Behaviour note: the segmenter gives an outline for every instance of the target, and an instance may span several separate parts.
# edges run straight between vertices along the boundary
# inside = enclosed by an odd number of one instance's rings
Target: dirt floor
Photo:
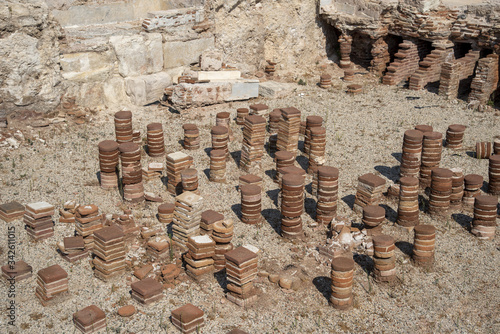
[[[0,225],[1,263],[7,262],[7,228],[14,225],[16,230],[16,259],[25,261],[32,266],[34,275],[16,285],[16,327],[7,326],[7,316],[0,317],[1,332],[46,333],[73,333],[72,313],[94,303],[106,312],[108,333],[176,333],[169,319],[171,310],[189,302],[205,311],[204,333],[225,333],[237,327],[250,333],[331,333],[335,332],[414,333],[500,333],[500,238],[482,242],[466,230],[473,216],[470,210],[459,210],[446,219],[432,219],[424,212],[420,212],[420,221],[437,227],[435,267],[430,270],[415,267],[410,260],[413,233],[394,225],[398,202],[383,198],[388,215],[382,230],[396,239],[397,281],[394,285],[377,284],[370,275],[372,260],[367,255],[354,253],[355,265],[354,304],[350,311],[338,311],[328,304],[330,267],[317,251],[317,246],[326,243],[326,228],[313,228],[315,198],[307,191],[306,211],[303,215],[305,237],[303,241],[287,241],[279,236],[280,215],[276,199],[279,189],[270,177],[274,164],[268,153],[263,156],[261,175],[263,179],[262,209],[265,220],[261,226],[247,226],[238,219],[240,199],[236,186],[241,172],[237,166],[242,137],[241,128],[231,121],[235,138],[229,145],[233,158],[228,163],[227,184],[208,182],[210,128],[215,125],[215,113],[228,110],[234,119],[238,107],[245,107],[257,101],[246,101],[194,109],[177,114],[160,105],[133,109],[133,127],[145,137],[146,125],[152,122],[162,122],[167,152],[182,151],[182,123],[193,122],[200,127],[201,147],[198,151],[184,151],[194,158],[205,208],[216,210],[235,221],[234,246],[250,244],[260,248],[259,263],[263,275],[254,282],[260,290],[259,300],[251,308],[243,309],[226,300],[224,272],[206,277],[202,283],[183,279],[173,288],[165,290],[163,300],[144,307],[130,298],[130,270],[121,279],[107,283],[95,278],[88,259],[71,265],[56,252],[56,243],[74,234],[74,225],[57,223],[56,213],[55,237],[34,243],[24,230],[22,219]],[[459,123],[467,126],[463,149],[457,151],[444,148],[441,166],[446,168],[461,167],[465,174],[476,173],[488,180],[488,161],[475,159],[473,153],[476,141],[492,141],[500,132],[499,110],[484,112],[468,110],[465,101],[448,101],[432,92],[385,86],[363,74],[356,74],[356,82],[364,83],[364,93],[354,96],[345,94],[347,84],[335,78],[332,89],[324,90],[310,83],[285,98],[257,100],[274,108],[294,106],[302,111],[302,119],[309,115],[322,115],[327,132],[327,164],[340,169],[338,214],[359,223],[362,217],[351,209],[359,176],[371,171],[387,179],[387,185],[398,180],[403,132],[419,124],[428,124],[444,134],[449,124]],[[101,140],[114,139],[113,115],[118,109],[89,113],[83,124],[75,124],[72,118],[54,118],[48,127],[29,127],[30,119],[14,122],[8,132],[19,129],[24,135],[17,150],[0,146],[0,202],[18,201],[25,204],[44,200],[60,208],[65,201],[73,199],[82,204],[97,204],[102,213],[120,213],[125,205],[116,190],[101,190],[96,174],[99,170],[97,145]],[[70,298],[60,304],[44,308],[35,297],[36,272],[57,262],[68,272]],[[149,202],[131,207],[139,226],[161,226],[155,217],[158,204]],[[282,289],[264,277],[266,273],[300,277],[302,286],[296,291]],[[175,202],[159,178],[145,183],[146,190],[158,194],[167,202]],[[127,304],[135,305],[138,311],[132,318],[120,318],[116,309]],[[128,255],[129,259],[144,258],[143,240]],[[306,159],[299,154],[296,165],[307,166]],[[143,162],[165,160],[150,158],[144,153]],[[0,288],[7,295],[7,285],[3,279]],[[7,308],[7,299],[2,299],[2,308]]]

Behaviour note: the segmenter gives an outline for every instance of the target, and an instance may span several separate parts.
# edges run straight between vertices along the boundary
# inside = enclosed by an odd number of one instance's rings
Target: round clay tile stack
[[[325,163],[326,136],[326,129],[323,127],[314,127],[310,129],[310,137],[311,139],[309,151],[309,156],[308,173],[311,174],[315,173],[319,169],[317,168]]]
[[[430,191],[429,200],[429,213],[432,215],[436,215],[447,216],[450,206],[450,199],[452,191],[452,180],[453,174],[451,170],[443,168],[436,168],[432,170]]]
[[[142,146],[141,132],[137,130],[133,132],[133,139],[132,141],[138,145]]]
[[[347,86],[347,93],[353,95],[357,95],[361,93],[362,93],[362,86],[358,84],[352,84]]]
[[[210,170],[209,177],[210,181],[215,182],[226,182],[226,152],[223,150],[210,150]]]
[[[331,75],[327,74],[324,74],[320,76],[320,87],[326,89],[331,87],[332,83],[331,81],[332,79]]]
[[[353,299],[352,294],[352,288],[354,272],[354,260],[346,257],[336,257],[332,259],[331,268],[331,288],[332,292],[330,297],[330,301],[335,309],[345,310],[351,307]]]
[[[494,140],[493,145],[493,151],[495,155],[500,155],[500,137],[496,137]]]
[[[251,171],[255,168],[259,169],[262,157],[264,153],[265,133],[266,121],[264,117],[257,115],[251,115],[246,117],[243,132],[243,137],[241,155],[240,163],[239,164],[240,168],[247,172]]]
[[[409,227],[415,226],[419,224],[419,209],[418,196],[419,182],[416,177],[402,177],[400,180],[400,189],[398,209],[398,214],[397,223],[402,226]]]
[[[321,224],[329,224],[337,214],[338,190],[338,183],[339,171],[337,168],[329,166],[322,166],[318,168],[317,175],[318,182],[317,195],[316,217],[316,221]]]
[[[493,239],[495,235],[496,224],[497,214],[497,210],[498,200],[496,196],[486,195],[480,195],[475,198],[474,207],[474,219],[473,217],[471,232],[479,238],[484,240],[489,239]]]
[[[421,131],[415,130],[407,130],[404,134],[402,152],[401,162],[400,169],[400,177],[418,177],[420,170],[422,149],[423,135]]]
[[[488,187],[488,192],[491,194],[496,195],[500,195],[500,155],[494,155],[489,158],[489,165],[488,174],[489,178]]]
[[[296,108],[292,107],[286,108],[281,108],[281,117],[279,125],[277,144],[277,149],[280,151],[288,151],[296,155],[298,148],[298,142],[299,138],[300,126],[301,111]]]
[[[395,248],[394,240],[391,236],[385,235],[377,235],[373,237],[374,255],[374,268],[373,272],[375,279],[379,282],[392,282],[396,277],[396,260],[394,252]]]
[[[311,134],[310,135],[311,128],[316,127],[321,127],[323,122],[323,118],[319,116],[308,116],[306,119],[306,125],[304,143],[304,156],[308,156],[310,150]]]
[[[234,248],[231,242],[233,235],[233,227],[234,225],[232,220],[229,219],[225,220],[219,221],[213,224],[212,237],[216,243],[215,249],[214,262],[216,272],[225,268],[226,262],[224,254],[230,251]]]
[[[275,155],[276,168],[273,180],[277,183],[279,182],[280,176],[279,170],[284,167],[293,166],[295,161],[295,157],[293,153],[286,151],[277,151]]]
[[[268,63],[265,67],[264,71],[268,77],[272,77],[274,75],[275,69],[275,64],[277,63],[271,62],[273,63]]]
[[[197,125],[188,123],[183,125],[184,134],[184,138],[183,145],[186,150],[192,150],[199,149],[200,147],[199,131]]]
[[[304,201],[305,197],[304,190],[305,177],[299,174],[290,173],[288,174],[284,174],[282,178],[281,195],[281,215],[282,213],[281,228],[283,237],[294,238],[299,237],[302,233],[302,221],[301,216],[304,209]]]
[[[149,156],[153,157],[157,157],[165,155],[165,150],[163,130],[161,123],[151,123],[147,125],[147,138],[148,152]]]
[[[226,155],[226,159],[228,156],[228,140],[229,142],[228,130],[226,127],[222,126],[215,126],[211,128],[212,145],[212,149],[215,150],[219,150],[219,149],[224,151]]]
[[[435,248],[435,240],[436,230],[434,226],[430,225],[419,225],[414,228],[414,242],[412,256],[413,263],[420,266],[429,267],[433,264],[434,260]]]
[[[420,185],[425,187],[430,184],[432,170],[439,167],[441,158],[442,148],[442,134],[437,132],[425,132],[423,135],[423,142],[421,159],[420,176]]]
[[[453,174],[452,179],[452,193],[450,197],[450,207],[453,209],[460,209],[462,205],[462,200],[464,193],[464,176],[462,168],[453,168],[449,170],[451,170]]]
[[[299,134],[303,136],[305,136],[306,125],[306,121],[300,121],[300,125]]]
[[[253,185],[245,185],[241,187],[241,221],[246,224],[256,224],[261,222],[261,188],[257,186]]]
[[[227,127],[230,140],[234,139],[233,138],[233,134],[232,131],[230,127],[230,113],[228,112],[218,112],[216,116],[216,126],[222,126]]]
[[[115,128],[116,140],[119,144],[127,142],[133,142],[132,115],[131,111],[123,110],[115,113],[114,120]]]
[[[161,223],[165,224],[169,224],[172,222],[174,214],[175,206],[174,204],[170,203],[162,203],[162,204],[158,206],[158,219]]]
[[[363,216],[362,221],[364,225],[367,235],[376,235],[381,234],[382,228],[381,223],[384,221],[386,212],[384,208],[379,205],[370,205],[363,207]]]
[[[446,147],[454,149],[458,149],[462,148],[464,134],[465,132],[466,126],[458,124],[453,124],[448,127],[446,134]]]
[[[352,82],[354,80],[354,76],[355,72],[354,68],[350,67],[352,68],[348,68],[344,69],[344,75],[343,80],[346,82]]]
[[[422,134],[428,132],[433,132],[433,127],[429,125],[424,125],[423,124],[415,126],[415,130],[420,131]]]
[[[196,169],[192,168],[188,168],[181,171],[181,179],[183,190],[184,191],[188,191],[193,192],[199,195],[200,195],[200,192],[198,188],[198,173]]]
[[[249,109],[247,108],[239,108],[237,109],[236,124],[241,125],[243,125],[245,121],[246,116],[250,115],[249,114]]]
[[[120,157],[122,170],[122,178],[124,199],[133,202],[139,202],[144,200],[144,191],[142,179],[141,152],[140,148],[136,143],[130,142],[119,144]]]
[[[481,190],[480,190],[483,185],[483,177],[477,174],[469,174],[464,177],[464,192],[462,200],[463,204],[470,206],[474,205],[475,198],[481,194]]]
[[[119,163],[119,157],[118,142],[110,140],[101,141],[98,146],[99,150],[100,179],[100,183],[102,188],[118,188],[118,182],[117,167]]]
[[[307,174],[304,169],[301,168],[296,166],[289,166],[279,169],[280,179],[278,180],[278,184],[281,189],[282,183],[282,179],[285,174],[296,174],[301,176],[305,178]]]
[[[490,157],[493,153],[493,144],[490,142],[477,142],[476,144],[476,148],[475,155],[477,159],[486,159]]]

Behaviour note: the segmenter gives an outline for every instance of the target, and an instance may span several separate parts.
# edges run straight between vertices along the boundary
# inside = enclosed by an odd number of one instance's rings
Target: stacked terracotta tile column
[[[139,146],[132,142],[127,142],[119,145],[120,156],[122,172],[123,195],[125,200],[132,202],[139,202],[144,201],[144,189],[142,179],[141,150]]]
[[[282,217],[281,224],[282,236],[292,238],[299,237],[302,233],[302,221],[301,216],[304,209],[304,185],[305,179],[303,176],[296,174],[286,174],[282,176],[281,197],[281,209]]]
[[[396,277],[396,260],[394,252],[395,248],[394,240],[391,236],[385,235],[378,235],[373,237],[374,255],[374,264],[375,264],[373,272],[375,279],[379,282],[392,282]]]
[[[490,157],[493,153],[493,144],[490,142],[477,142],[476,144],[475,157],[478,159],[486,159]]]
[[[280,120],[278,133],[277,146],[278,151],[288,151],[296,155],[298,148],[298,143],[300,127],[300,123],[301,111],[293,107],[283,108],[281,110],[282,115]]]
[[[119,163],[119,157],[120,155],[117,142],[110,140],[101,141],[98,146],[99,150],[100,179],[100,183],[102,188],[118,188],[118,180],[117,167]]]
[[[229,137],[227,128],[223,126],[215,126],[211,128],[212,144],[212,149],[215,150],[223,150],[226,155],[226,159],[229,155],[228,146]]]
[[[419,225],[414,228],[414,242],[412,256],[413,263],[417,265],[422,266],[428,267],[432,266],[434,262],[435,246],[435,227],[431,225]]]
[[[492,155],[489,159],[489,165],[488,174],[489,178],[488,187],[488,192],[491,194],[496,195],[500,195],[500,155]]]
[[[325,89],[330,88],[332,84],[331,82],[332,78],[331,75],[327,74],[322,74],[320,77],[320,87]]]
[[[316,221],[322,224],[326,224],[330,223],[337,213],[338,191],[338,183],[339,171],[337,168],[328,166],[320,166],[317,171],[318,183],[317,196],[316,217]]]
[[[226,272],[228,284],[227,285],[228,292],[226,296],[228,300],[242,307],[248,306],[257,299],[256,291],[253,285],[253,281],[257,277],[258,269],[258,258],[256,254],[244,247],[238,247],[233,250],[228,252],[225,254],[226,262]]]
[[[260,223],[262,218],[261,213],[261,193],[262,191],[260,187],[253,185],[245,185],[241,187],[241,219],[243,223],[248,224],[256,224]]]
[[[269,125],[268,130],[270,135],[269,138],[269,153],[272,154],[276,152],[277,148],[277,140],[280,120],[281,118],[281,113],[280,109],[274,109],[269,115]]]
[[[500,155],[500,137],[498,137],[494,139],[493,146],[493,150],[495,155]]]
[[[453,124],[448,127],[446,134],[446,146],[447,148],[458,149],[462,148],[464,134],[465,132],[466,126],[458,124]]]
[[[161,123],[151,123],[147,125],[147,138],[148,152],[149,156],[153,157],[157,157],[165,155],[165,150],[163,130]]]
[[[433,132],[433,127],[429,125],[424,124],[420,124],[415,126],[415,130],[419,131],[423,134],[427,132]]]
[[[341,310],[351,308],[353,299],[352,293],[352,289],[354,273],[354,259],[343,257],[336,257],[332,259],[331,268],[331,288],[332,292],[330,297],[330,301],[334,308]]]
[[[398,210],[398,214],[397,223],[402,226],[407,227],[411,227],[415,226],[419,224],[419,205],[418,198],[419,182],[416,177],[402,177],[400,180],[400,189]]]
[[[475,198],[474,207],[474,219],[473,217],[471,232],[475,235],[480,239],[493,239],[495,235],[497,214],[497,210],[498,200],[496,196],[486,195],[480,195]]]
[[[233,245],[231,242],[234,234],[233,230],[234,224],[232,220],[228,219],[216,222],[213,224],[212,239],[216,242],[215,249],[214,262],[215,270],[221,270],[225,268],[226,262],[225,258],[225,254],[233,249]]]
[[[169,224],[172,222],[174,214],[175,206],[174,204],[170,203],[164,203],[158,206],[158,218],[159,222],[165,224]]]
[[[434,168],[438,168],[440,164],[441,159],[442,147],[442,134],[437,132],[427,132],[423,134],[423,142],[421,163],[420,172],[420,185],[425,187],[429,185],[431,180],[431,173]]]
[[[188,191],[193,192],[199,195],[201,193],[200,192],[198,188],[198,173],[196,169],[192,168],[188,168],[181,171],[181,180],[183,191]]]
[[[166,171],[168,180],[167,183],[167,188],[168,192],[175,196],[176,195],[182,192],[182,182],[181,173],[184,169],[191,168],[193,164],[193,158],[182,152],[175,152],[167,155],[166,158]]]
[[[239,125],[243,125],[245,121],[245,119],[249,114],[249,109],[247,108],[238,108],[237,111],[236,124]]]
[[[362,220],[365,229],[368,235],[374,235],[381,234],[382,228],[381,223],[384,221],[386,212],[384,208],[379,205],[368,205],[363,208],[363,216]]]
[[[325,163],[326,136],[326,129],[323,127],[314,127],[310,129],[310,135],[311,139],[309,152],[309,156],[308,173],[311,174],[315,173],[319,169],[317,168]]]
[[[132,142],[134,138],[133,139],[132,116],[132,112],[124,110],[115,113],[114,120],[115,128],[116,140],[119,144],[127,142]]]
[[[464,193],[464,176],[463,172],[461,168],[454,168],[450,169],[453,174],[452,179],[452,192],[450,196],[450,207],[454,209],[460,209],[462,205],[462,200]]]
[[[226,181],[226,152],[223,150],[210,150],[210,174],[209,180],[213,182],[222,182],[222,183]]]
[[[100,279],[106,281],[113,277],[119,276],[125,272],[126,263],[125,262],[126,253],[124,241],[124,233],[118,226],[110,226],[109,227],[105,227],[99,230],[94,233],[94,241],[95,245],[93,251],[96,256],[93,260],[94,268],[94,275]]]
[[[383,192],[385,188],[386,181],[382,178],[378,176],[371,173],[368,173],[358,177],[358,184],[355,199],[354,205],[354,209],[361,211],[364,206],[369,205],[378,205],[381,200]]]
[[[344,34],[343,33],[338,40],[340,44],[340,55],[341,53],[340,66],[343,70],[344,69],[351,67],[352,64],[350,58],[350,54],[352,49],[351,45],[352,43],[352,37],[348,35]]]
[[[28,235],[35,240],[41,240],[52,237],[54,234],[54,228],[53,215],[55,211],[54,206],[46,202],[37,202],[26,205],[26,209],[24,213],[23,220]]]
[[[183,147],[187,150],[192,150],[199,149],[200,147],[199,131],[198,127],[194,124],[184,124],[183,126],[184,134]]]
[[[400,177],[418,177],[420,170],[422,149],[423,133],[417,130],[407,130],[404,134],[402,152],[401,162],[400,169]]]
[[[308,116],[306,119],[306,125],[304,141],[304,153],[307,157],[308,155],[310,150],[311,136],[311,129],[314,127],[321,127],[323,122],[323,118],[319,116]]]
[[[452,181],[453,173],[448,169],[440,168],[436,168],[432,170],[430,191],[429,200],[429,213],[433,215],[441,216],[445,216],[449,213],[450,205],[450,199],[452,191]]]
[[[288,151],[277,151],[275,155],[276,168],[273,180],[276,182],[278,182],[280,178],[280,174],[279,170],[285,167],[293,166],[295,161],[295,157],[293,153]]]
[[[205,274],[212,272],[214,269],[214,262],[213,257],[215,254],[215,242],[209,235],[198,235],[189,237],[187,243],[188,252],[184,256],[184,260],[186,263],[186,271],[188,275],[195,279],[196,279]]]
[[[475,174],[469,174],[464,177],[464,194],[462,200],[463,204],[470,206],[474,205],[475,198],[481,194],[481,190],[480,190],[483,185],[483,177],[479,175]]]
[[[228,112],[218,112],[216,116],[216,126],[223,126],[227,128],[228,130],[228,134],[231,141],[233,137],[232,129],[231,131],[230,124],[230,113]]]
[[[203,201],[203,197],[191,192],[185,192],[176,197],[174,216],[172,228],[172,241],[182,249],[185,249],[189,237],[192,236],[198,235],[200,231],[200,225]]]
[[[243,138],[240,164],[240,168],[248,172],[255,168],[259,168],[264,151],[266,121],[264,117],[256,115],[251,115],[246,117],[243,132]]]

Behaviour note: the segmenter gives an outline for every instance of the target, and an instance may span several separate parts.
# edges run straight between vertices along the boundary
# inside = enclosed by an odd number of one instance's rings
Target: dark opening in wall
[[[394,55],[398,52],[399,46],[399,44],[403,42],[403,38],[401,36],[393,35],[390,34],[384,37],[385,42],[388,44],[388,51],[390,55],[390,62],[394,62],[395,57]]]
[[[493,53],[493,50],[492,49],[488,49],[484,48],[480,50],[480,58],[483,58]]]
[[[358,32],[354,32],[350,35],[352,36],[352,41],[351,60],[352,62],[365,68],[368,68],[372,59],[371,52],[373,41],[368,35],[361,34]]]
[[[417,44],[417,47],[420,60],[421,61],[433,50],[432,43],[432,42],[420,39],[419,39],[414,42]]]
[[[324,21],[321,21],[321,25],[323,33],[324,33],[326,42],[325,49],[328,59],[334,62],[338,63],[340,59],[340,44],[338,40],[341,35],[341,32],[333,26],[328,23]]]
[[[454,47],[454,55],[455,59],[458,59],[463,57],[472,49],[472,45],[471,43],[455,42]]]

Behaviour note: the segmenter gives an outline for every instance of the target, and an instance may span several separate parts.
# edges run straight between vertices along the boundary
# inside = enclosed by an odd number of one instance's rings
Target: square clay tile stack
[[[277,147],[278,151],[288,151],[295,155],[296,155],[298,148],[298,143],[300,128],[300,123],[301,113],[299,109],[292,107],[287,108],[282,108],[281,111],[282,115],[280,120],[278,132]]]
[[[182,192],[182,186],[181,171],[188,168],[191,168],[193,164],[193,158],[189,156],[182,152],[176,152],[167,155],[166,159],[167,165],[167,175],[168,181],[167,186],[167,190],[174,196]]]
[[[156,260],[163,259],[169,256],[170,254],[170,243],[168,238],[164,236],[158,236],[160,237],[151,238],[148,240],[146,248],[146,254],[148,254],[152,259]]]
[[[273,134],[277,134],[278,133],[280,118],[281,120],[281,111],[279,108],[275,108],[269,115],[268,123],[269,125],[268,130],[271,135]]]
[[[263,104],[254,104],[249,106],[250,110],[250,115],[268,116],[269,112],[269,108],[267,105]]]
[[[226,162],[227,158],[225,150],[210,150],[210,165],[209,180],[212,182],[217,182],[224,183],[226,180]]]
[[[414,227],[414,242],[412,256],[413,263],[417,265],[428,267],[432,266],[434,261],[435,245],[435,227],[431,225],[419,225]]]
[[[317,173],[317,181],[318,185],[317,192],[316,219],[317,223],[326,224],[330,223],[337,213],[338,189],[338,183],[339,171],[337,168],[328,166],[320,166]]]
[[[89,250],[85,249],[85,244],[82,236],[75,236],[73,237],[65,237],[62,243],[58,244],[58,248],[63,258],[69,262],[73,263],[81,259],[86,258]]]
[[[476,174],[469,174],[464,177],[464,194],[462,200],[463,204],[467,206],[471,206],[474,204],[475,198],[481,194],[481,190],[480,190],[483,185],[483,176]]]
[[[464,193],[464,176],[462,168],[453,168],[449,170],[451,170],[453,174],[452,179],[452,193],[450,197],[450,207],[454,209],[460,209],[462,205],[462,200]]]
[[[189,192],[184,192],[184,193],[176,197],[174,216],[172,230],[173,235],[172,238],[173,242],[182,248],[185,248],[189,237],[194,236],[199,234],[202,208],[203,202],[203,198],[195,193]]]
[[[464,134],[465,132],[466,126],[458,124],[453,124],[448,127],[446,134],[446,147],[454,149],[458,149],[462,148]]]
[[[147,125],[147,138],[148,154],[152,157],[156,157],[163,156],[165,153],[164,137],[162,123],[151,123]]]
[[[333,258],[331,265],[331,288],[332,292],[330,297],[330,301],[335,309],[345,310],[351,307],[353,299],[352,292],[352,286],[354,274],[354,259],[342,256]]]
[[[43,307],[61,300],[55,297],[63,296],[64,292],[68,291],[68,275],[66,271],[59,265],[56,264],[49,267],[39,270],[37,276],[37,286],[35,290],[35,294],[42,304]]]
[[[303,136],[305,136],[306,130],[306,121],[301,121],[300,123],[299,134]]]
[[[240,188],[241,198],[241,221],[246,224],[251,224],[251,225],[260,223],[262,221],[261,208],[261,193],[262,191],[260,187],[255,185],[245,185]]]
[[[394,240],[391,236],[383,235],[378,235],[373,237],[374,253],[374,262],[375,266],[373,271],[375,279],[379,282],[392,282],[396,277],[396,272],[395,265],[396,267],[395,246]]]
[[[171,316],[171,320],[173,325],[184,334],[195,333],[200,332],[200,328],[204,326],[204,313],[201,309],[189,303],[183,306],[172,311]]]
[[[416,125],[414,129],[421,132],[423,134],[427,132],[433,132],[433,127],[429,125],[421,124],[420,125]]]
[[[76,221],[75,217],[76,215],[76,210],[78,206],[78,204],[73,200],[68,200],[63,204],[63,208],[59,210],[59,223],[75,223]]]
[[[134,131],[133,134],[133,142],[138,145],[142,145],[141,132],[139,131]]]
[[[131,111],[123,110],[115,113],[114,119],[116,139],[116,142],[120,144],[127,142],[133,142],[132,115]]]
[[[207,235],[189,236],[187,244],[188,252],[184,256],[184,260],[186,263],[186,271],[188,275],[195,279],[207,273],[213,272],[214,268],[214,262],[213,257],[215,254],[215,241]]]
[[[282,237],[294,238],[302,236],[302,221],[301,216],[304,210],[304,203],[305,195],[304,193],[305,179],[303,175],[290,173],[292,174],[284,174],[282,178],[281,195],[281,213],[282,215],[281,224]]]
[[[490,142],[477,142],[476,145],[475,153],[475,157],[478,159],[486,159],[490,157],[493,153],[493,144]]]
[[[362,93],[363,89],[362,90],[362,85],[358,84],[352,84],[347,86],[347,92],[348,94],[357,95],[361,93]]]
[[[280,178],[281,178],[279,171],[282,168],[286,167],[293,166],[295,161],[295,157],[293,153],[288,151],[279,151],[277,152],[276,152],[274,160],[275,160],[276,166],[275,173],[273,178],[274,182],[278,183]]]
[[[145,278],[145,279],[135,282],[131,284],[132,293],[131,294],[133,299],[137,300],[140,304],[148,305],[163,298],[163,291],[162,293],[163,288],[162,284],[152,278]]]
[[[265,135],[266,121],[264,117],[256,115],[251,115],[246,117],[243,132],[243,138],[240,163],[240,168],[248,172],[252,170],[255,167],[260,168],[261,159],[264,153]]]
[[[73,314],[73,320],[75,327],[85,334],[96,333],[102,329],[106,328],[106,316],[104,312],[99,308],[95,305],[91,305]]]
[[[494,140],[493,145],[493,153],[496,155],[500,155],[500,137],[496,137]]]
[[[113,277],[123,274],[125,270],[125,257],[126,255],[124,239],[124,234],[122,230],[116,226],[112,226],[108,227],[105,227],[99,230],[94,233],[94,241],[95,245],[93,251],[96,256],[93,261],[94,267],[94,272],[95,276],[105,281]]]
[[[183,128],[184,134],[183,147],[187,150],[192,150],[199,149],[200,147],[199,131],[198,127],[194,124],[187,123],[182,126]]]
[[[211,137],[212,149],[215,150],[223,150],[225,153],[227,159],[229,155],[228,145],[229,139],[229,133],[227,128],[223,126],[214,126],[211,130]]]
[[[245,119],[249,114],[249,109],[247,108],[238,108],[237,111],[236,124],[239,125],[243,125],[245,121]]]
[[[378,205],[382,197],[382,194],[385,188],[386,181],[382,178],[378,176],[371,173],[368,173],[358,177],[358,183],[356,195],[355,197],[354,208],[361,211],[364,206],[369,205]]]
[[[480,195],[475,198],[474,207],[474,218],[472,222],[472,227],[471,232],[475,235],[480,239],[493,239],[495,236],[497,213],[498,198],[496,196],[486,195]]]
[[[311,128],[316,127],[321,127],[323,122],[323,118],[319,116],[313,116],[307,116],[306,120],[306,124],[304,142],[304,156],[308,156],[310,148],[311,138]]]
[[[148,181],[154,179],[160,178],[162,174],[163,170],[163,163],[153,162],[149,163],[147,167],[143,167],[142,170],[142,179]]]
[[[141,152],[140,146],[132,142],[127,142],[119,145],[122,173],[123,195],[125,200],[132,202],[139,202],[144,201],[144,189],[142,179]]]
[[[230,113],[228,112],[218,112],[216,116],[216,126],[223,126],[227,128],[228,130],[229,139],[231,140],[234,138],[233,135],[232,131],[230,127]]]
[[[250,174],[245,174],[247,175],[240,176],[239,179],[239,188],[241,189],[242,186],[247,185],[254,185],[258,186],[262,188],[262,178],[256,175]]]
[[[327,74],[322,74],[320,77],[320,84],[319,82],[320,87],[326,89],[331,87],[332,83],[331,81],[332,79],[331,75]]]
[[[450,208],[450,199],[452,191],[452,180],[453,174],[450,169],[440,168],[436,168],[432,170],[430,191],[429,200],[429,213],[432,215],[442,216],[446,216]]]
[[[368,205],[363,208],[363,215],[362,220],[365,229],[368,235],[374,235],[381,234],[382,228],[381,223],[384,221],[386,212],[384,208],[379,205]]]
[[[417,130],[407,130],[404,134],[403,141],[401,161],[400,170],[400,177],[418,177],[420,172],[421,160],[423,137],[423,133]]]
[[[494,155],[489,158],[489,165],[488,174],[489,178],[488,187],[488,193],[492,194],[493,195],[500,195],[500,155]]]
[[[85,245],[87,249],[93,249],[94,245],[94,238],[93,233],[103,227],[102,217],[103,216],[99,214],[99,210],[97,206],[92,204],[93,205],[80,205],[76,210],[76,214],[75,218],[76,222],[75,226],[76,234],[82,236],[84,239]]]
[[[430,183],[432,170],[439,167],[441,159],[442,149],[442,134],[438,132],[425,132],[423,135],[423,142],[421,159],[420,176],[420,185],[424,187],[428,186]]]
[[[7,203],[5,203],[0,205],[0,219],[4,220],[6,222],[10,222],[22,217],[25,213],[25,207],[21,204],[15,201]]]
[[[309,151],[308,156],[309,154],[308,174],[313,174],[317,171],[319,166],[321,166],[325,163],[326,135],[326,129],[323,127],[314,127],[310,129],[310,138],[311,138]]]
[[[23,217],[24,222],[26,225],[26,230],[29,236],[36,240],[40,240],[48,238],[54,235],[54,224],[52,218],[53,213],[54,215],[54,207],[48,203],[44,202],[39,202],[26,205],[26,210]]]
[[[199,195],[201,193],[200,192],[198,188],[198,173],[196,169],[192,168],[188,168],[181,171],[181,180],[183,191],[188,191],[193,192]]]
[[[202,211],[201,217],[200,228],[200,232],[203,234],[212,235],[213,228],[213,224],[217,223],[215,222],[220,222],[224,220],[224,215],[217,212],[213,210],[207,210],[203,212]]]
[[[418,196],[419,182],[416,177],[411,177],[405,176],[400,179],[400,186],[399,199],[398,210],[397,223],[401,226],[410,228],[419,224],[419,207]]]
[[[99,155],[100,175],[100,183],[102,188],[118,188],[118,181],[117,166],[118,168],[120,154],[118,148],[118,142],[111,140],[104,140],[98,144]]]
[[[158,206],[158,219],[161,223],[165,224],[169,224],[172,222],[174,214],[175,206],[174,204],[170,203],[162,203],[162,204]]]
[[[233,237],[233,232],[234,224],[232,220],[228,219],[227,220],[219,221],[213,224],[212,239],[216,242],[214,260],[214,266],[216,271],[221,270],[225,268],[226,261],[225,258],[225,254],[233,249],[231,241]]]
[[[111,225],[116,226],[121,229],[124,234],[125,241],[130,241],[136,238],[137,235],[139,235],[139,228],[136,223],[130,210],[124,210],[124,214],[120,215],[115,219],[114,218]]]
[[[1,267],[2,271],[2,277],[8,280],[15,280],[15,283],[28,278],[32,276],[32,267],[25,262],[21,260],[14,262],[14,265],[8,264]]]
[[[239,247],[225,254],[226,261],[227,289],[229,290],[226,296],[228,300],[240,306],[245,307],[249,305],[257,299],[256,291],[253,285],[253,280],[256,278],[258,270],[258,258],[256,254],[244,247]]]

